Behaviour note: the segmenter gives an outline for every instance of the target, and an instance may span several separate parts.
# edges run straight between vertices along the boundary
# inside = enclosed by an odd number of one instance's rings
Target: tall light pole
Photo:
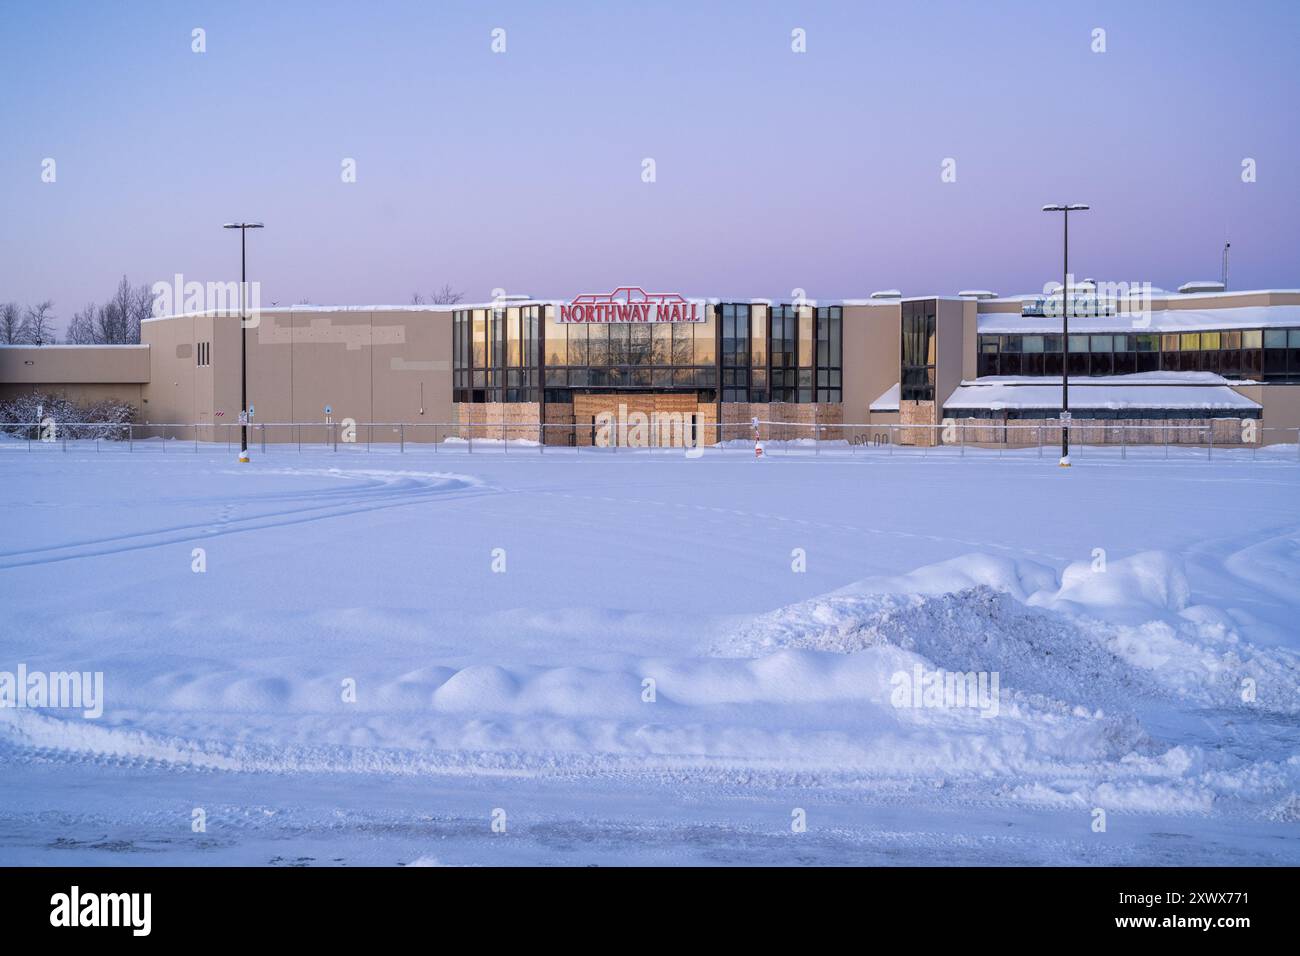
[[[251,229],[259,229],[265,226],[260,222],[237,222],[223,224],[224,229],[239,229],[241,233],[241,273],[240,296],[241,346],[241,410],[240,414],[241,432],[241,450],[239,461],[245,463],[249,462],[247,439],[248,409],[247,390],[247,354],[246,337],[247,325],[246,302],[246,230]]]
[[[1063,276],[1061,292],[1062,303],[1062,452],[1059,464],[1063,467],[1069,467],[1069,425],[1070,417],[1068,399],[1068,361],[1069,357],[1068,294],[1069,275],[1068,258],[1068,214],[1073,211],[1087,211],[1090,207],[1085,204],[1049,204],[1042,207],[1043,212],[1062,212],[1064,224],[1063,265]]]

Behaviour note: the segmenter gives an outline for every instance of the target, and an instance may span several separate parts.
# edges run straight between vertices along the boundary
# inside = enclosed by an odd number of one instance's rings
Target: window
[[[722,401],[727,402],[751,402],[749,390],[750,373],[751,324],[751,306],[747,304],[728,304],[721,305],[722,367]]]
[[[196,360],[196,366],[201,367],[207,367],[211,365],[210,352],[210,342],[200,342],[196,344],[195,352]]]
[[[522,352],[522,342],[519,309],[514,307],[507,310],[505,319],[506,327],[507,354],[505,365],[513,367],[521,366]]]
[[[541,306],[512,306],[508,308],[457,310],[452,314],[453,402],[535,402],[539,400],[541,384],[539,374],[541,351]],[[567,351],[567,341],[562,333],[546,343],[548,351],[557,356]]]
[[[487,363],[486,330],[486,310],[474,310],[473,315],[472,360],[471,367],[477,369],[484,369]]]
[[[795,307],[788,305],[771,307],[770,342],[770,401],[794,403],[798,400],[797,356],[796,352],[798,332],[797,327],[798,319]]]
[[[809,368],[813,367],[814,311],[805,305],[797,308],[799,368]]]
[[[587,326],[578,324],[560,325],[561,330],[567,330],[567,334],[568,356],[568,365],[573,366],[587,366],[589,362],[589,338]]]
[[[842,343],[843,325],[842,306],[819,307],[815,311],[816,343],[816,401],[820,403],[838,403],[842,401]]]
[[[651,348],[650,363],[655,366],[664,366],[672,364],[672,325],[668,323],[656,323],[651,330]]]
[[[672,364],[677,366],[692,364],[694,339],[692,332],[688,325],[679,323],[672,326]]]
[[[610,364],[609,329],[608,325],[592,325],[587,327],[587,364],[591,367],[605,367]]]
[[[1300,329],[1272,329],[1268,330],[1226,330],[1185,333],[1081,334],[1070,335],[1069,375],[1074,376],[1116,375],[1155,371],[1208,371],[1232,378],[1266,378],[1272,381],[1300,381]],[[1006,375],[1060,375],[1062,370],[1061,335],[981,334],[977,341],[977,374],[981,376]]]
[[[715,345],[716,327],[713,322],[703,322],[699,323],[682,323],[693,333],[694,343],[694,364],[699,365],[713,365],[716,361],[716,349]]]
[[[613,324],[607,328],[609,341],[608,360],[609,366],[620,366],[628,364],[629,360],[628,350],[630,339],[630,327],[625,324]]]
[[[902,303],[902,342],[900,396],[903,401],[933,401],[935,396],[936,322],[937,300],[923,300]],[[1002,346],[1006,345],[1009,336],[1003,339]]]

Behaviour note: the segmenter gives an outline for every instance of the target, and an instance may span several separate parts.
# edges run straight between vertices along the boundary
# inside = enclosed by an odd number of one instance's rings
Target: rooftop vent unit
[[[1069,289],[1073,292],[1086,294],[1095,292],[1096,288],[1096,281],[1093,279],[1086,279],[1077,281],[1070,285]],[[1060,282],[1053,281],[1045,284],[1045,295],[1061,295],[1062,285]]]
[[[893,289],[874,291],[869,298],[874,299],[893,299],[902,298],[901,290]]]
[[[1225,283],[1217,281],[1190,281],[1178,287],[1177,291],[1181,294],[1210,293],[1225,291]]]
[[[957,293],[960,298],[970,298],[979,300],[992,299],[998,298],[998,294],[992,291],[986,290],[964,290]]]

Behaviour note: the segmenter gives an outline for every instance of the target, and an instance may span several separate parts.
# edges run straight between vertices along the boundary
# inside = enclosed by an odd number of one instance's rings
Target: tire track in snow
[[[329,501],[237,518],[231,505],[222,510],[215,523],[210,520],[158,529],[0,553],[0,570],[109,555],[304,523],[436,501],[449,501],[499,494],[497,490],[483,486],[476,478],[457,474],[417,475],[406,473],[379,473],[406,480],[380,480],[374,483],[375,493],[356,494],[357,489],[348,489],[349,497],[337,499],[338,492],[330,489],[322,493]],[[370,476],[366,473],[337,472],[337,477]],[[302,498],[317,497],[312,493],[303,493]]]

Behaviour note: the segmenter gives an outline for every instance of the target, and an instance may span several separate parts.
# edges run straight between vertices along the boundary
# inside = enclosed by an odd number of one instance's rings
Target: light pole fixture
[[[1068,399],[1068,380],[1069,336],[1068,315],[1069,311],[1068,220],[1070,212],[1085,211],[1091,208],[1085,204],[1049,204],[1042,207],[1043,212],[1063,212],[1064,230],[1063,257],[1063,275],[1061,291],[1062,339],[1062,403],[1061,424],[1062,446],[1060,466],[1069,468],[1069,425],[1071,418]]]
[[[247,439],[248,413],[247,386],[247,346],[246,341],[247,325],[246,302],[246,230],[265,228],[262,222],[233,222],[222,225],[226,229],[239,229],[241,233],[241,273],[240,296],[241,348],[241,397],[240,401],[241,449],[239,461],[243,463],[249,462]]]

